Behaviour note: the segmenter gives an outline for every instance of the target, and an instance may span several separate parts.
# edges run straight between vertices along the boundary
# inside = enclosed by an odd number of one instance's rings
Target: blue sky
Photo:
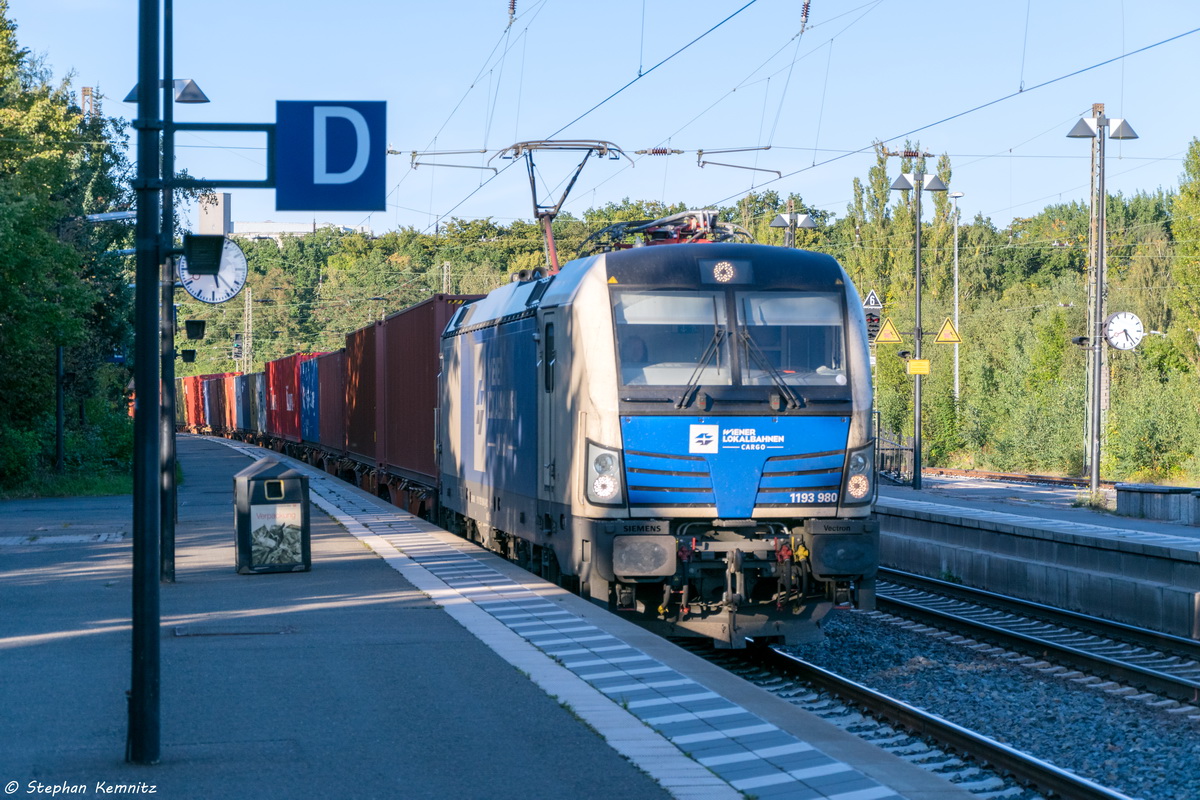
[[[1200,5],[1191,0],[1052,0],[988,3],[959,0],[812,0],[804,31],[800,0],[611,0],[599,4],[568,0],[518,0],[511,27],[508,0],[460,0],[456,3],[358,0],[312,6],[279,0],[175,0],[175,76],[194,79],[212,100],[208,105],[176,105],[176,120],[195,122],[273,122],[276,100],[387,100],[389,146],[387,211],[371,213],[277,212],[270,190],[233,190],[233,218],[242,221],[366,223],[377,233],[405,225],[430,230],[438,218],[532,218],[529,182],[523,164],[501,171],[410,165],[412,150],[487,150],[424,160],[479,167],[512,142],[546,138],[607,139],[625,150],[637,162],[591,160],[564,207],[572,213],[626,197],[701,205],[731,204],[752,187],[799,193],[809,204],[843,217],[855,177],[865,178],[877,138],[898,150],[909,137],[934,154],[949,153],[964,219],[982,214],[1000,226],[1058,201],[1087,200],[1090,147],[1065,133],[1099,101],[1109,117],[1126,117],[1141,139],[1109,143],[1106,175],[1112,193],[1176,187],[1188,143],[1200,133],[1195,77],[1200,70]],[[105,95],[103,113],[132,119],[136,107],[119,102],[136,82],[137,3],[132,0],[8,0],[21,45],[44,56],[58,78],[72,71],[74,87],[93,86]],[[260,135],[178,134],[178,164],[199,177],[263,178],[266,147]],[[537,159],[543,201],[556,198],[579,156],[548,153]],[[768,146],[772,149],[707,155],[705,159],[783,173],[698,164],[697,151]],[[639,157],[633,151],[655,147],[685,150],[681,155]]]

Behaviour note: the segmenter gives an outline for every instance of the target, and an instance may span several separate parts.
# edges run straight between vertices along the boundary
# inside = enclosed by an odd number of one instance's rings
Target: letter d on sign
[[[347,106],[316,106],[314,109],[313,122],[314,149],[313,147],[314,184],[346,184],[358,179],[366,169],[368,161],[370,144],[370,134],[366,120],[361,113]],[[328,142],[327,138],[328,122],[331,117],[346,119],[352,124],[356,138],[355,159],[350,168],[343,173],[330,173],[327,168]]]
[[[386,103],[379,101],[277,101],[275,164],[276,210],[376,211],[385,209],[386,187]]]

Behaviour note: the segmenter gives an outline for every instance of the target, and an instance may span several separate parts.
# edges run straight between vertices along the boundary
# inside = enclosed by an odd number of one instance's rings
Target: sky
[[[515,142],[546,139],[607,140],[629,157],[589,160],[562,208],[575,214],[627,198],[704,207],[733,204],[749,190],[797,193],[808,206],[845,217],[855,178],[866,179],[876,140],[897,151],[909,141],[936,155],[949,154],[963,220],[981,215],[1000,227],[1058,202],[1088,201],[1090,146],[1065,134],[1099,102],[1109,118],[1125,118],[1140,139],[1108,142],[1105,179],[1111,194],[1176,188],[1187,146],[1200,132],[1195,76],[1200,75],[1200,4],[1192,0],[1034,0],[988,3],[966,0],[690,0],[684,3],[655,0],[459,0],[453,3],[404,0],[347,0],[318,6],[278,0],[174,0],[174,76],[194,79],[212,102],[175,105],[178,122],[274,123],[276,100],[387,101],[387,210],[374,212],[276,212],[274,190],[231,190],[233,220],[367,225],[376,234],[407,226],[427,231],[451,218],[533,219],[533,200],[525,164],[500,155]],[[20,45],[43,57],[55,76],[101,92],[103,114],[132,120],[137,106],[120,102],[137,82],[137,5],[136,0],[7,0]],[[265,176],[265,137],[260,134],[198,133],[177,133],[177,165],[199,178],[260,179]],[[544,151],[535,156],[540,204],[556,204],[582,154]],[[636,155],[649,147],[682,150],[681,155]],[[469,153],[411,156],[416,152],[462,150]],[[194,207],[183,218],[195,225]]]

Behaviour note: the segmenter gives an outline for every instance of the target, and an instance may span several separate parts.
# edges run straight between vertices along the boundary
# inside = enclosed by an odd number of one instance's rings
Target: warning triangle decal
[[[902,340],[893,322],[889,318],[884,320],[878,335],[873,342],[879,344],[900,344]]]
[[[948,316],[944,322],[935,340],[935,343],[943,343],[960,344],[962,340],[951,320]]]

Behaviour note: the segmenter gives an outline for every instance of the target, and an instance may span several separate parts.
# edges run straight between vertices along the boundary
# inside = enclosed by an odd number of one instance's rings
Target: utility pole
[[[1093,496],[1098,493],[1105,383],[1107,374],[1106,344],[1104,339],[1106,276],[1106,223],[1105,150],[1106,128],[1108,139],[1137,139],[1137,135],[1124,119],[1105,117],[1103,103],[1095,103],[1092,108],[1093,117],[1080,119],[1068,134],[1068,138],[1092,138],[1092,183],[1090,244],[1089,255],[1091,262],[1089,289],[1088,345],[1090,352],[1088,379],[1089,387],[1088,421],[1089,435],[1086,449],[1090,491]]]
[[[174,203],[172,183],[175,175],[173,116],[174,97],[173,60],[173,1],[167,0],[162,9],[163,32],[162,36],[164,76],[162,80],[162,219],[161,223],[162,261],[160,312],[161,404],[161,446],[160,468],[162,472],[160,512],[160,580],[165,583],[175,583],[175,527],[177,508],[177,488],[175,484],[176,449],[175,444],[175,392],[174,388],[175,334],[176,321],[174,310],[175,271],[174,242]]]
[[[244,290],[245,294],[244,304],[243,337],[241,370],[244,374],[248,374],[252,371],[253,357],[252,349],[253,337],[253,318],[252,287],[246,286]]]
[[[921,361],[923,332],[922,325],[921,219],[921,196],[923,191],[947,191],[948,187],[936,174],[929,175],[918,172],[903,174],[894,181],[890,188],[894,190],[912,190],[914,194],[914,260],[915,284],[914,361]],[[913,489],[918,490],[922,488],[922,373],[914,373],[914,426]],[[884,154],[889,157],[898,156],[906,158],[930,158],[933,154],[909,150],[898,152],[890,152],[885,149]]]
[[[161,177],[160,172],[159,46],[160,0],[139,0],[138,91],[138,113],[134,125],[137,132],[135,346],[135,379],[136,401],[134,417],[135,448],[134,469],[132,604],[132,662],[126,761],[139,764],[156,764],[160,758],[160,616],[159,572],[160,494],[159,314]]]

